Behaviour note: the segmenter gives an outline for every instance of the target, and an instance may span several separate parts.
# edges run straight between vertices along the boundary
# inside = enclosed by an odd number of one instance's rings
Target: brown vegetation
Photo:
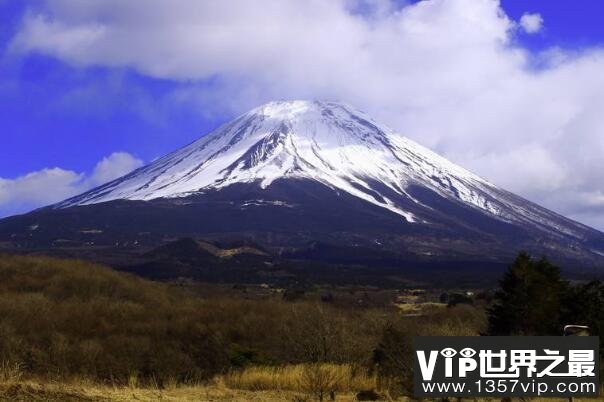
[[[327,399],[334,394],[347,396],[359,391],[375,389],[395,395],[408,394],[405,377],[395,370],[410,370],[410,357],[407,353],[412,336],[417,334],[446,335],[476,335],[486,326],[482,309],[470,305],[425,307],[420,316],[404,316],[395,306],[347,308],[318,300],[289,302],[280,297],[256,300],[222,296],[205,297],[187,287],[156,283],[85,262],[42,257],[0,256],[0,356],[1,368],[0,381],[5,389],[14,391],[14,383],[38,389],[28,381],[88,382],[130,388],[150,387],[163,390],[179,385],[220,384],[226,389],[237,389],[243,392],[264,390],[297,393]]]

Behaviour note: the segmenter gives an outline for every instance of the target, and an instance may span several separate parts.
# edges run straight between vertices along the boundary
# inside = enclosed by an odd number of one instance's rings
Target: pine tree
[[[513,264],[509,267],[500,283],[500,289],[495,295],[492,307],[488,309],[489,318],[487,335],[561,335],[563,324],[562,320],[565,315],[565,303],[569,290],[568,282],[562,280],[560,276],[560,269],[545,258],[534,260],[527,252],[520,252]]]
[[[598,280],[594,280],[585,284],[571,288],[566,303],[567,307],[564,319],[567,324],[572,324],[585,325],[590,328],[589,333],[593,335],[601,336],[601,341],[604,341],[604,312],[604,283]]]

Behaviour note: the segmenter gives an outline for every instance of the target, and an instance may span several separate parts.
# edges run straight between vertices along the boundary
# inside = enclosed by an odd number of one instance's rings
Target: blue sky
[[[0,0],[0,121],[2,133],[0,147],[0,216],[22,212],[82,191],[184,145],[245,110],[272,99],[305,98],[339,99],[359,106],[406,135],[505,188],[590,225],[604,229],[604,181],[593,173],[604,167],[600,106],[604,100],[604,89],[597,72],[604,67],[604,25],[599,20],[604,13],[604,3],[598,0],[574,2],[501,0],[428,0],[421,2],[341,0],[330,3],[310,1],[303,10],[293,2],[268,0],[261,12],[237,0],[222,7],[211,2],[150,0],[125,2],[96,0],[16,1]]]
[[[503,0],[501,4],[505,12],[513,19],[519,20],[524,13],[539,13],[545,22],[543,32],[538,35],[530,35],[522,37],[521,44],[533,50],[540,50],[554,46],[558,46],[570,49],[585,48],[599,45],[604,43],[604,26],[601,22],[601,18],[604,12],[604,3],[597,0],[585,0],[572,2],[539,0]]]

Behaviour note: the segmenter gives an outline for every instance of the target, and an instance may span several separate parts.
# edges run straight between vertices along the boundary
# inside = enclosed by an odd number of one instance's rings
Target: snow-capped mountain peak
[[[331,102],[295,100],[268,103],[240,116],[196,141],[121,178],[57,205],[63,207],[98,203],[117,199],[136,200],[183,197],[226,187],[238,183],[257,183],[263,190],[279,179],[303,179],[318,182],[338,192],[343,192],[400,215],[406,222],[416,224],[431,224],[430,211],[433,207],[424,204],[412,194],[411,189],[419,187],[430,191],[449,201],[473,208],[505,222],[533,223],[547,229],[575,235],[577,224],[561,225],[559,219],[564,219],[501,189],[375,121],[366,114],[346,104]]]
[[[60,206],[82,205],[118,199],[147,200],[162,197],[178,197],[212,188],[221,188],[237,182],[259,182],[264,189],[278,178],[307,178],[319,181],[335,189],[341,190],[404,216],[410,222],[417,221],[415,216],[386,197],[380,197],[371,186],[370,181],[381,182],[396,193],[405,194],[405,188],[409,183],[418,182],[431,186],[439,191],[486,210],[497,213],[497,207],[472,187],[479,186],[492,187],[479,177],[453,164],[375,121],[364,113],[342,103],[295,100],[269,103],[252,110],[193,143],[162,158],[124,177],[65,203]]]

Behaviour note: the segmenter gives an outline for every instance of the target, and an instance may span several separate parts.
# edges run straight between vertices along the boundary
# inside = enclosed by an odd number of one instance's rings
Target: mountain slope
[[[515,212],[497,200],[498,189],[477,176],[377,123],[363,113],[341,103],[294,101],[271,103],[253,110],[195,142],[124,177],[76,198],[64,202],[61,206],[83,205],[118,199],[145,200],[163,197],[179,197],[210,188],[222,188],[234,183],[260,181],[261,187],[266,188],[277,178],[310,178],[402,215],[407,221],[414,222],[418,218],[371,187],[370,181],[379,182],[398,195],[412,198],[404,189],[414,183],[427,187],[447,197],[451,197],[506,219],[516,219],[520,213],[529,219],[540,219],[524,207]]]
[[[227,233],[231,236],[252,236],[272,245],[286,246],[319,240],[353,245],[360,243],[423,255],[464,255],[483,258],[488,254],[501,255],[515,252],[519,247],[595,264],[604,256],[604,234],[547,210],[499,188],[373,120],[365,114],[346,105],[332,102],[291,101],[270,103],[250,111],[202,138],[121,178],[54,206],[17,219],[0,222],[0,233],[18,234],[24,224],[39,225],[29,237],[39,237],[46,229],[46,240],[58,235],[73,238],[75,229],[102,226],[110,233],[113,227],[122,227],[117,232],[200,235]],[[61,216],[62,228],[44,228],[36,221],[48,219]],[[137,205],[121,217],[128,205]],[[146,221],[145,214],[155,219]]]

